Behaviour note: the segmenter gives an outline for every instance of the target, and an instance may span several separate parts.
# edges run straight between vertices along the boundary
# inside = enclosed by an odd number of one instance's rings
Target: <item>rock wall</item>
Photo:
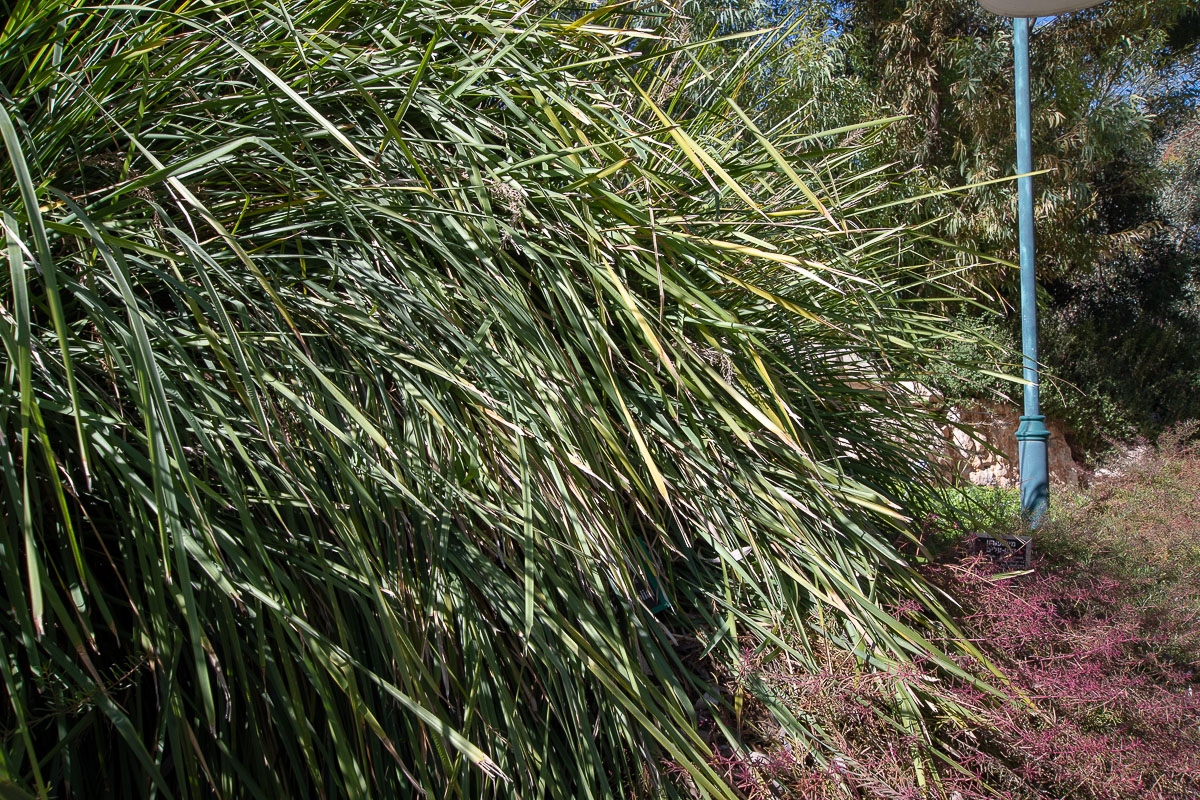
[[[950,422],[942,431],[946,444],[946,464],[951,471],[977,485],[1009,488],[1019,484],[1018,445],[1015,434],[1020,421],[1020,411],[1015,407],[994,403],[982,403],[976,406],[952,408],[947,415]],[[1075,462],[1061,421],[1047,419],[1047,425],[1051,432],[1048,454],[1051,481],[1076,487],[1080,485],[1083,473]],[[967,432],[973,429],[974,437]]]

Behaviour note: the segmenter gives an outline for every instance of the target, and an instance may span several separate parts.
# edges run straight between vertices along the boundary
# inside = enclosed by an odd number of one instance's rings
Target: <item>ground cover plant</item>
[[[1050,521],[1035,535],[1037,558],[1034,573],[1001,580],[984,565],[968,561],[943,563],[931,571],[964,605],[963,625],[1011,678],[1013,687],[1033,699],[1045,714],[1040,718],[1018,712],[1019,706],[998,706],[982,739],[1013,770],[1007,781],[1014,796],[1065,796],[1095,798],[1178,798],[1194,796],[1200,789],[1200,626],[1196,576],[1200,566],[1200,443],[1194,421],[1169,429],[1154,447],[1078,494],[1062,489]]]
[[[712,762],[750,797],[834,798],[857,792],[860,797],[1061,798],[1178,800],[1200,793],[1200,606],[1196,580],[1200,556],[1195,544],[1200,534],[1200,425],[1188,422],[1166,432],[1156,447],[1079,493],[1062,489],[1055,494],[1053,515],[1036,534],[1034,571],[1011,574],[971,555],[963,542],[974,530],[1000,536],[1021,529],[1016,491],[971,487],[950,493],[940,512],[925,519],[922,534],[934,557],[921,570],[960,602],[954,618],[1004,673],[1007,703],[951,681],[945,693],[973,713],[944,717],[933,735],[955,757],[954,766],[931,773],[923,784],[906,757],[912,741],[882,722],[875,710],[895,702],[895,676],[862,673],[832,657],[823,669],[812,671],[750,645],[738,666],[726,673],[725,689],[783,703],[797,715],[820,718],[839,733],[844,760],[820,770],[798,760],[762,704],[725,722],[742,727],[759,749],[742,754],[717,745]],[[920,620],[925,610],[911,603],[895,611],[905,619]]]
[[[736,663],[744,643],[769,644],[809,671],[844,663],[890,687],[878,724],[905,731],[907,765],[923,776],[943,754],[924,720],[955,712],[910,664],[966,679],[969,673],[896,614],[915,602],[937,619],[936,594],[897,556],[898,488],[922,481],[928,421],[901,389],[940,338],[939,320],[902,298],[926,273],[903,255],[920,231],[863,226],[885,177],[864,167],[873,126],[814,136],[795,115],[760,131],[739,87],[771,50],[677,44],[668,7],[616,5],[586,10],[428,0],[397,4],[319,0],[107,5],[38,0],[11,5],[0,39],[0,217],[3,221],[0,543],[4,604],[0,617],[0,791],[17,796],[617,797],[736,794],[715,765],[705,727],[739,705],[712,691],[710,663]],[[846,763],[837,729],[776,707],[800,762],[822,773]]]

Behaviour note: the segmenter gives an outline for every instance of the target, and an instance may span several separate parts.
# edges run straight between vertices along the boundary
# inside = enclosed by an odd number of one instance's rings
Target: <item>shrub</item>
[[[1020,402],[1021,385],[1005,377],[1021,375],[1021,352],[1020,343],[999,319],[992,319],[974,308],[959,311],[954,318],[954,329],[958,335],[941,342],[929,367],[928,383],[953,405],[972,400],[986,400],[994,402]]]
[[[1137,253],[1116,258],[1102,265],[1094,274],[1055,287],[1060,299],[1044,318],[1043,357],[1064,384],[1061,393],[1047,393],[1047,411],[1061,416],[1077,433],[1079,444],[1085,449],[1104,449],[1105,438],[1128,439],[1137,434],[1153,439],[1168,426],[1200,415],[1200,307],[1194,302],[1200,273],[1200,250],[1195,245],[1182,247],[1165,232]]]

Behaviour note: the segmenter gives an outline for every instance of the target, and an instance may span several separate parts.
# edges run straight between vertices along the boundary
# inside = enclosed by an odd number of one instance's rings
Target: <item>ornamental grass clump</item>
[[[856,171],[873,132],[812,134],[797,116],[760,131],[743,82],[786,36],[736,47],[671,40],[660,6],[612,5],[574,12],[500,2],[172,2],[100,6],[33,0],[14,6],[0,35],[0,214],[3,224],[0,415],[3,710],[0,714],[0,790],[49,796],[514,797],[734,796],[700,731],[705,659],[735,659],[746,636],[817,669],[831,647],[859,668],[900,674],[917,655],[960,677],[967,673],[885,609],[910,600],[936,611],[938,602],[893,550],[896,488],[921,479],[926,421],[898,388],[941,335],[938,320],[901,298],[923,273],[898,266],[914,232],[861,224],[885,179]],[[911,735],[914,769],[937,750],[921,720],[937,706],[932,683],[899,680],[887,717]],[[836,736],[786,717],[798,758],[818,772],[837,766]],[[687,781],[664,780],[664,760]]]

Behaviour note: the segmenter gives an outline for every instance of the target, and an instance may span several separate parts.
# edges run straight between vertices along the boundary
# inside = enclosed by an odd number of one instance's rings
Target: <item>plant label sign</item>
[[[1032,564],[1032,536],[1014,536],[996,537],[976,532],[970,540],[970,549],[973,554],[986,556],[997,565],[1014,569],[1030,569]]]
[[[640,582],[635,588],[639,600],[646,605],[653,615],[672,607],[670,601],[664,593],[663,588],[651,563],[649,550],[643,540],[639,538],[638,542],[641,552],[644,557],[641,563],[644,582]]]

